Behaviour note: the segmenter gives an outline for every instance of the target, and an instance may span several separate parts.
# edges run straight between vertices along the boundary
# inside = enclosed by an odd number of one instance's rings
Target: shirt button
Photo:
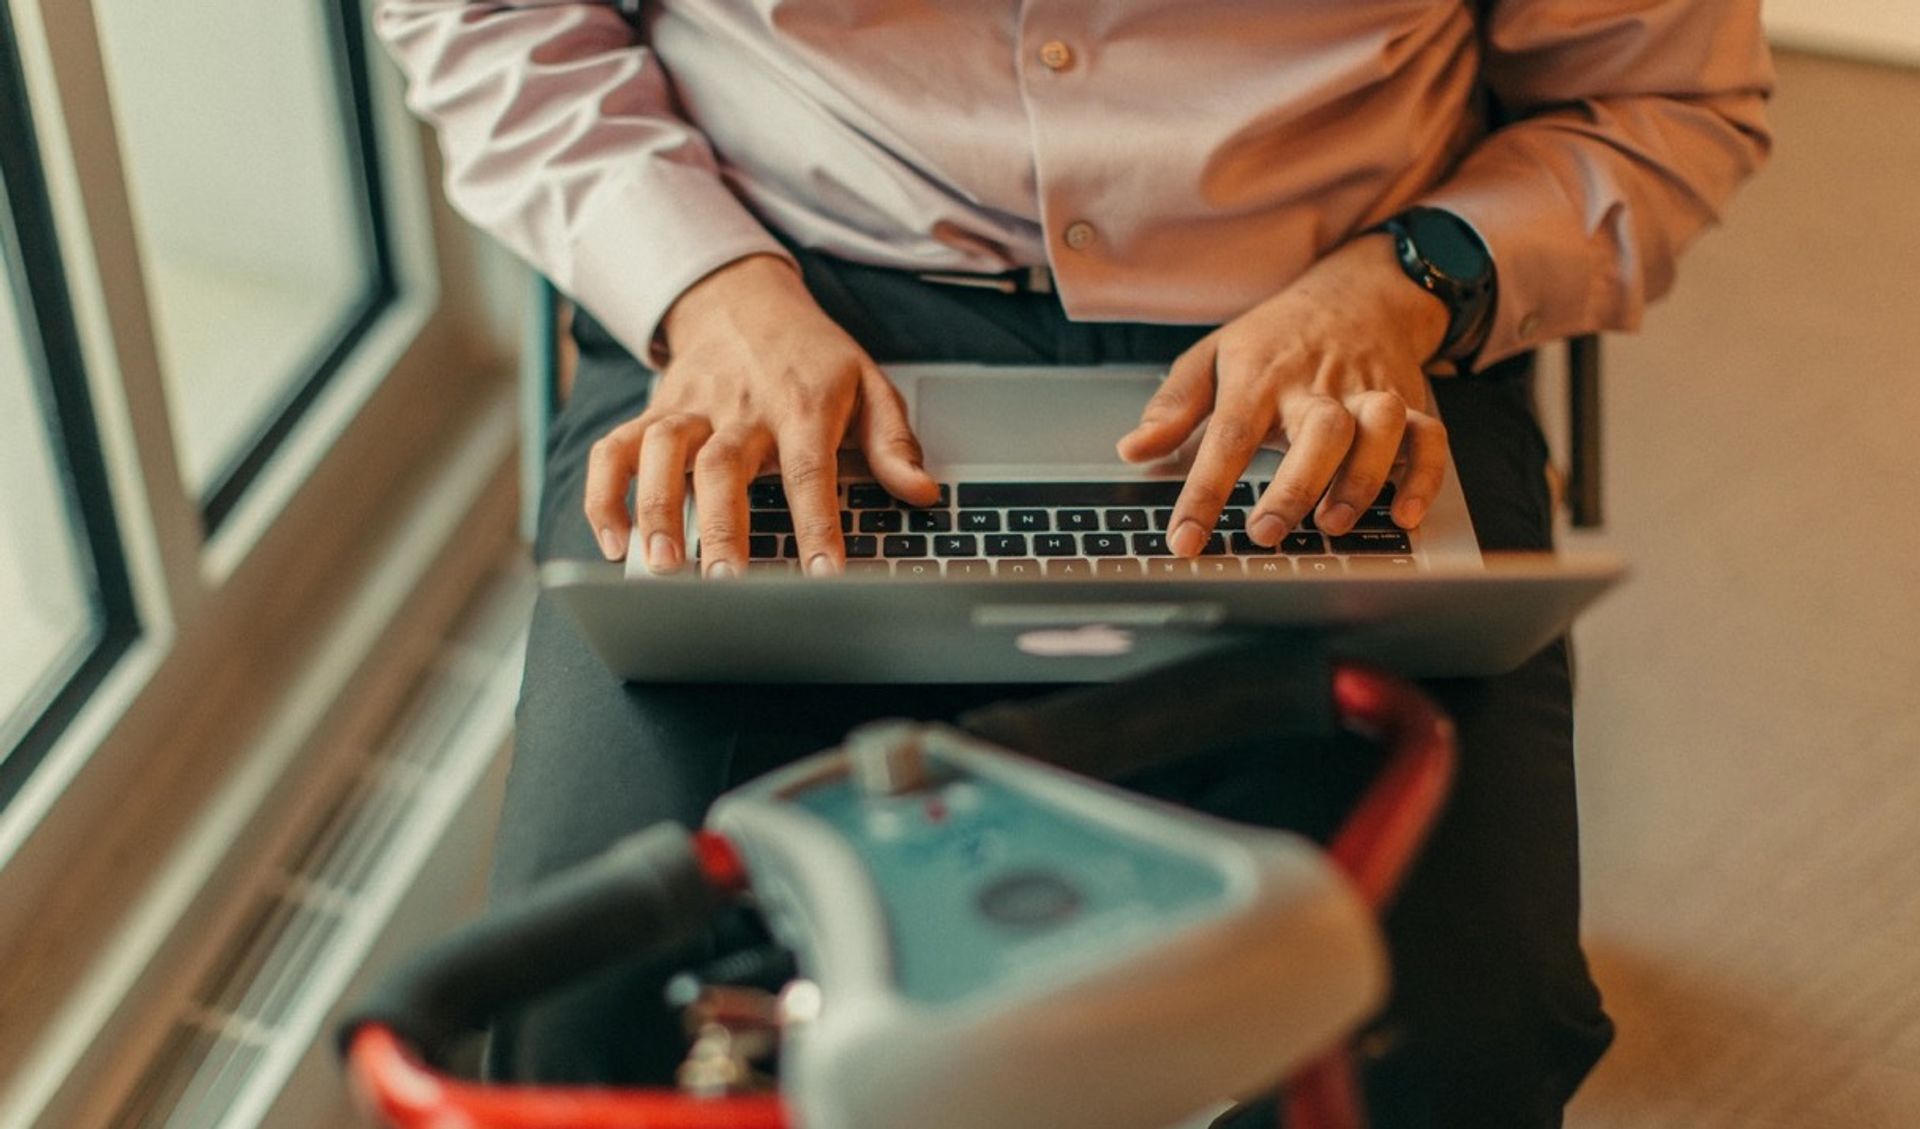
[[[1518,335],[1523,338],[1532,337],[1537,331],[1539,327],[1539,316],[1531,313],[1523,317],[1518,325]]]
[[[1040,47],[1038,57],[1044,66],[1055,71],[1062,71],[1071,67],[1074,61],[1073,52],[1067,44],[1058,40],[1051,40]]]
[[[1092,225],[1084,221],[1076,221],[1066,227],[1063,234],[1066,245],[1073,250],[1084,250],[1095,241],[1096,232]]]

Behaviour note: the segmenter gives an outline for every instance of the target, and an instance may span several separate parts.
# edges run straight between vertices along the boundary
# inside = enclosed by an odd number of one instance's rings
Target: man
[[[1167,538],[1176,555],[1194,556],[1259,443],[1286,438],[1284,470],[1247,515],[1252,539],[1269,546],[1309,515],[1337,534],[1392,480],[1396,522],[1418,525],[1451,444],[1483,546],[1545,548],[1551,524],[1528,388],[1530,348],[1571,334],[1630,328],[1671,281],[1674,259],[1764,158],[1770,74],[1754,0],[1135,0],[934,4],[904,0],[669,0],[628,17],[589,0],[383,0],[378,27],[411,79],[411,105],[441,130],[451,199],[579,300],[582,369],[553,441],[538,552],[622,556],[634,527],[652,569],[687,568],[682,509],[691,481],[705,575],[722,580],[745,566],[747,481],[777,469],[792,507],[804,570],[832,576],[845,562],[833,491],[836,448],[859,447],[886,488],[910,503],[934,496],[900,403],[877,363],[934,359],[1029,363],[1164,362],[1170,375],[1118,452],[1149,460],[1203,436]],[[1466,749],[1456,799],[1390,921],[1397,995],[1370,1043],[1369,1091],[1401,1124],[1550,1125],[1610,1037],[1578,945],[1577,856],[1566,652],[1556,645],[1507,677],[1435,687],[1460,722]],[[948,716],[1015,688],[623,686],[600,666],[553,607],[537,609],[495,883],[504,895],[656,818],[696,822],[717,791],[879,715]],[[664,1071],[672,1041],[634,1016],[656,973],[634,969],[526,1015],[497,1034],[494,1063],[504,1074],[546,1080],[623,1080]],[[1288,790],[1259,762],[1241,756],[1151,787],[1241,818],[1278,819],[1256,797]],[[1446,240],[1482,269],[1471,285],[1450,285],[1429,250]],[[1427,368],[1471,372],[1434,386]]]

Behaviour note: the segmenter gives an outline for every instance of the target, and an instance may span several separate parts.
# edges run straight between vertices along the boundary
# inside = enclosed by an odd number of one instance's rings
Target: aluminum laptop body
[[[1284,631],[1313,635],[1332,651],[1415,676],[1487,675],[1511,669],[1565,631],[1575,616],[1623,573],[1611,559],[1482,555],[1452,466],[1422,526],[1408,535],[1374,533],[1398,544],[1388,555],[1271,555],[1223,532],[1213,548],[1223,556],[1185,571],[1186,563],[1143,555],[1140,568],[1103,558],[919,554],[826,580],[808,579],[773,560],[733,581],[647,575],[636,551],[625,566],[594,561],[554,561],[540,575],[611,669],[630,680],[686,682],[1058,682],[1115,679],[1255,634]],[[1164,370],[1139,366],[1066,368],[929,365],[892,368],[934,479],[953,486],[945,524],[983,520],[971,503],[1032,496],[1070,496],[1094,486],[1165,498],[1183,481],[1193,446],[1157,465],[1129,466],[1114,455],[1114,441],[1133,427]],[[1032,535],[1043,551],[1114,551],[1114,535]],[[1164,520],[1165,508],[1090,510],[1066,505],[1081,524]],[[1281,453],[1264,449],[1242,478],[1251,493],[1272,478]],[[1031,510],[1001,509],[991,518],[1053,522]],[[1153,545],[1150,529],[1119,535],[1119,544]],[[849,514],[850,533],[868,527],[864,511]],[[913,536],[877,536],[890,550]]]

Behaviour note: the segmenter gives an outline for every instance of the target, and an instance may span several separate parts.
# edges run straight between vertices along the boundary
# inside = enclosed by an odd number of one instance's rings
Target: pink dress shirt
[[[410,80],[410,106],[439,129],[452,202],[576,297],[643,359],[670,304],[705,273],[751,252],[785,253],[767,230],[849,260],[923,271],[993,272],[1048,263],[1072,319],[1217,324],[1271,296],[1340,242],[1414,203],[1447,208],[1474,225],[1496,260],[1500,293],[1482,364],[1569,334],[1635,328],[1646,303],[1669,288],[1676,258],[1766,157],[1770,139],[1762,112],[1773,81],[1755,0],[737,0],[648,2],[633,27],[608,3],[585,0],[380,0],[376,26]],[[1513,123],[1490,129],[1489,95]]]

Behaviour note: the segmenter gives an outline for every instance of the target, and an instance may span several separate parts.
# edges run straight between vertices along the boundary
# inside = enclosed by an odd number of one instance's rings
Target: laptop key
[[[1250,535],[1242,531],[1231,533],[1229,541],[1232,552],[1245,556],[1263,556],[1273,554],[1278,550],[1274,547],[1262,546],[1253,540]]]
[[[1239,558],[1223,556],[1202,559],[1196,562],[1195,573],[1199,577],[1216,579],[1229,578],[1237,578],[1243,575],[1242,563]]]
[[[926,536],[914,534],[896,534],[885,536],[882,540],[882,554],[889,558],[921,558],[928,556],[928,540]]]
[[[1358,530],[1393,531],[1400,528],[1393,519],[1389,509],[1381,507],[1374,507],[1361,512],[1357,519],[1353,529]]]
[[[1077,552],[1076,539],[1071,533],[1047,533],[1034,536],[1034,553],[1039,556],[1074,556]]]
[[[761,478],[749,483],[748,494],[750,509],[759,510],[787,509],[787,504],[782,483],[778,478]]]
[[[1028,509],[1010,511],[1008,515],[1008,529],[1019,532],[1043,532],[1050,529],[1048,512],[1044,510]]]
[[[995,576],[1018,579],[1038,579],[1041,575],[1041,563],[1034,559],[1002,559],[995,563]]]
[[[1089,579],[1093,574],[1091,562],[1085,559],[1073,558],[1057,558],[1044,561],[1044,576],[1054,579]]]
[[[844,574],[850,576],[885,576],[891,573],[891,562],[879,559],[851,559],[846,562]]]
[[[1338,575],[1345,572],[1345,564],[1337,557],[1316,556],[1318,557],[1301,557],[1294,560],[1299,575]]]
[[[973,534],[941,534],[933,538],[934,552],[937,557],[974,557],[978,555],[978,536]]]
[[[1246,516],[1245,510],[1230,508],[1222,511],[1217,520],[1215,528],[1220,530],[1231,531],[1243,530],[1245,528]]]
[[[906,577],[920,579],[938,578],[941,574],[940,561],[929,559],[902,559],[893,562],[893,577],[898,578]]]
[[[1136,533],[1131,537],[1132,551],[1135,555],[1159,557],[1171,555],[1166,543],[1165,533]]]
[[[993,563],[987,559],[950,559],[945,562],[945,576],[949,579],[981,579],[990,578],[993,574]]]
[[[1320,555],[1326,553],[1325,539],[1321,534],[1313,532],[1293,532],[1284,536],[1279,543],[1279,551],[1291,555]]]
[[[1144,575],[1144,568],[1139,560],[1128,558],[1106,558],[1094,561],[1095,575],[1101,577],[1118,577],[1137,578]]]
[[[1171,507],[1152,510],[1152,529],[1166,531],[1171,523],[1172,511]]]
[[[987,510],[962,510],[958,517],[958,528],[963,532],[986,533],[999,532],[1002,527],[1001,516],[997,511]]]
[[[776,534],[795,532],[791,513],[785,510],[762,510],[750,512],[750,532]]]
[[[994,534],[986,536],[986,554],[991,557],[1022,557],[1028,553],[1027,537],[1022,534]]]
[[[870,534],[849,534],[844,540],[847,559],[868,559],[876,557],[879,551],[878,538]]]
[[[953,526],[953,517],[951,511],[931,509],[927,510],[907,510],[907,527],[910,531],[918,533],[946,533],[951,531]]]
[[[1111,509],[1106,512],[1105,519],[1107,531],[1143,531],[1148,529],[1147,518],[1147,511],[1143,509]]]
[[[937,501],[927,508],[942,509],[950,508],[952,504],[952,488],[950,483],[942,483],[938,485],[939,493]],[[894,499],[893,504],[900,508],[912,510],[921,508],[899,499]]]
[[[1099,520],[1097,511],[1090,509],[1071,509],[1058,511],[1055,518],[1057,528],[1064,531],[1084,532],[1098,530]]]
[[[1086,533],[1081,536],[1083,552],[1090,557],[1101,557],[1120,556],[1128,553],[1125,535],[1115,533]]]
[[[1336,553],[1353,554],[1385,554],[1408,555],[1412,552],[1409,538],[1404,531],[1386,531],[1363,530],[1331,538],[1333,548]]]
[[[867,510],[860,513],[858,519],[859,530],[864,533],[900,533],[903,527],[904,515],[898,510]]]
[[[1146,575],[1154,577],[1166,577],[1189,578],[1194,574],[1194,562],[1185,558],[1165,557],[1154,557],[1143,561]]]
[[[863,510],[890,508],[895,500],[880,484],[872,482],[860,482],[847,485],[847,503],[849,508]]]
[[[1245,574],[1250,577],[1292,577],[1295,571],[1293,560],[1287,557],[1271,556],[1270,557],[1246,559],[1244,563]]]
[[[749,559],[776,559],[779,555],[779,538],[771,534],[757,534],[749,536]]]
[[[1227,554],[1228,550],[1226,539],[1223,534],[1216,532],[1211,534],[1200,552],[1202,556],[1218,556]]]
[[[782,542],[782,557],[788,560],[797,560],[799,556],[797,537],[793,536],[785,536]]]
[[[1249,507],[1255,503],[1255,496],[1252,483],[1244,481],[1236,483],[1230,493],[1228,504],[1232,506]]]

